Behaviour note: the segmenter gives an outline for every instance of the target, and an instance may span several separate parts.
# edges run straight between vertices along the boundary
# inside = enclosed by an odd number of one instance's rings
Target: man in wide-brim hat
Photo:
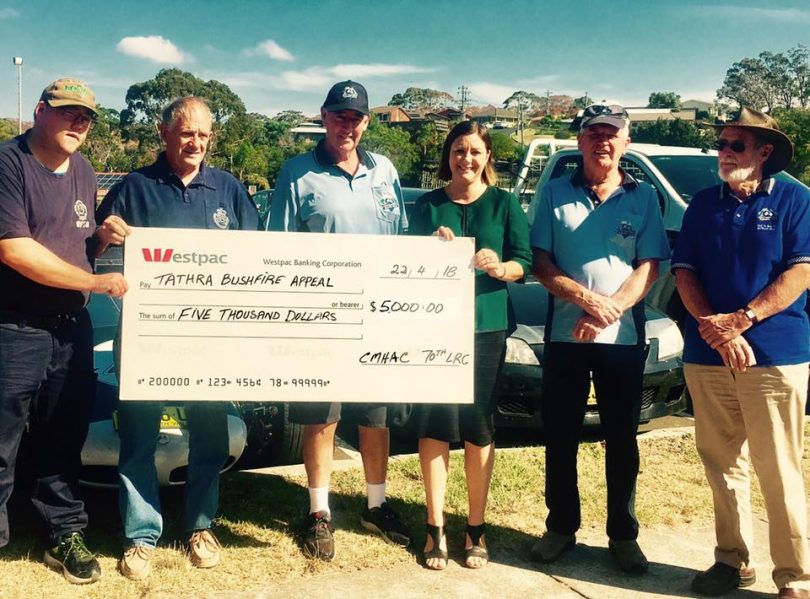
[[[801,468],[810,353],[810,327],[805,311],[806,291],[810,283],[810,190],[805,186],[772,177],[789,164],[794,147],[771,116],[743,107],[737,119],[716,127],[719,174],[724,183],[697,193],[686,211],[672,261],[677,286],[689,314],[685,326],[684,371],[694,406],[697,445],[713,495],[717,538],[713,566],[696,576],[691,587],[700,594],[717,595],[754,583],[756,576],[751,560],[752,534],[749,464],[755,467],[766,505],[774,579],[781,599],[810,597],[810,551],[807,540],[807,506]]]

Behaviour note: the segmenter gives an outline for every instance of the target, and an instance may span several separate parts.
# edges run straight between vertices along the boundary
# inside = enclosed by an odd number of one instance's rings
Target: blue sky
[[[457,94],[459,86],[469,87],[472,104],[500,103],[518,88],[534,92],[613,99],[628,105],[644,105],[651,91],[675,91],[685,98],[712,100],[731,63],[765,50],[783,51],[800,43],[810,46],[810,5],[806,0],[732,1],[653,0],[639,1],[514,0],[449,2],[442,0],[270,0],[210,1],[138,0],[134,2],[26,0],[0,0],[0,116],[16,117],[17,73],[11,57],[23,56],[23,114],[29,116],[41,90],[59,76],[78,76],[91,85],[102,105],[123,109],[128,86],[154,77],[160,68],[179,67],[200,77],[224,82],[242,97],[249,111],[273,114],[284,109],[298,109],[314,115],[332,83],[349,77],[366,84],[372,105],[382,105],[409,86],[429,87]]]

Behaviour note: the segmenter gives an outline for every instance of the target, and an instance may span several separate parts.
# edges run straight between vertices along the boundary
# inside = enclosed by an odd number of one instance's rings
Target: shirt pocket
[[[377,218],[385,222],[394,223],[399,221],[401,217],[400,204],[392,186],[384,184],[372,187],[372,194],[375,205]]]
[[[615,250],[618,257],[622,258],[629,263],[636,259],[637,253],[638,236],[642,221],[642,215],[626,214],[617,218],[615,227],[609,238],[611,248]]]
[[[205,219],[205,225],[207,229],[222,229],[222,230],[238,228],[238,222],[230,207],[220,201],[214,200],[205,200],[205,207],[206,212]]]

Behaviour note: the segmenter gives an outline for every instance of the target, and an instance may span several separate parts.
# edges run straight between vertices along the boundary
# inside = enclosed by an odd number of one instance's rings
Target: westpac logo
[[[171,262],[179,264],[194,264],[200,266],[208,264],[228,264],[228,255],[224,254],[189,252],[176,252],[171,248],[166,249],[160,248],[142,248],[143,257],[146,262],[157,262],[164,263]]]

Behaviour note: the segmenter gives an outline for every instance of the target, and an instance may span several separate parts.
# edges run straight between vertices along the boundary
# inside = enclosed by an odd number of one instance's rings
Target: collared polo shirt
[[[357,148],[360,162],[357,172],[352,176],[338,167],[322,140],[313,151],[294,157],[285,163],[277,179],[267,229],[277,231],[305,231],[329,233],[390,234],[402,233],[408,226],[399,179],[395,167],[386,157]]]
[[[810,262],[810,191],[799,185],[767,178],[755,193],[743,200],[734,196],[727,184],[712,187],[695,194],[685,214],[672,261],[672,270],[686,269],[695,273],[715,313],[730,313],[744,307],[788,268],[796,264]],[[754,351],[758,366],[788,365],[810,361],[810,329],[805,311],[806,292],[783,311],[760,322],[742,334]],[[696,321],[689,315],[685,324],[684,362],[708,365],[722,365],[722,357],[705,343],[698,333]]]
[[[613,295],[630,275],[639,261],[648,259],[667,260],[670,253],[656,194],[652,187],[623,172],[623,183],[606,200],[596,204],[584,184],[581,171],[577,170],[571,176],[552,179],[541,190],[537,212],[531,228],[530,239],[531,246],[551,253],[557,266],[570,278],[592,291],[607,296]],[[600,332],[594,342],[623,345],[644,344],[644,304],[640,301],[636,306],[622,314],[621,318]],[[545,331],[546,341],[580,342],[573,337],[574,325],[586,313],[576,304],[552,295]]]
[[[194,179],[186,187],[170,167],[163,152],[152,165],[133,171],[109,192],[98,209],[96,217],[99,223],[111,214],[118,215],[130,225],[140,227],[156,227],[259,230],[258,212],[243,185],[229,173],[209,166],[203,163]]]

